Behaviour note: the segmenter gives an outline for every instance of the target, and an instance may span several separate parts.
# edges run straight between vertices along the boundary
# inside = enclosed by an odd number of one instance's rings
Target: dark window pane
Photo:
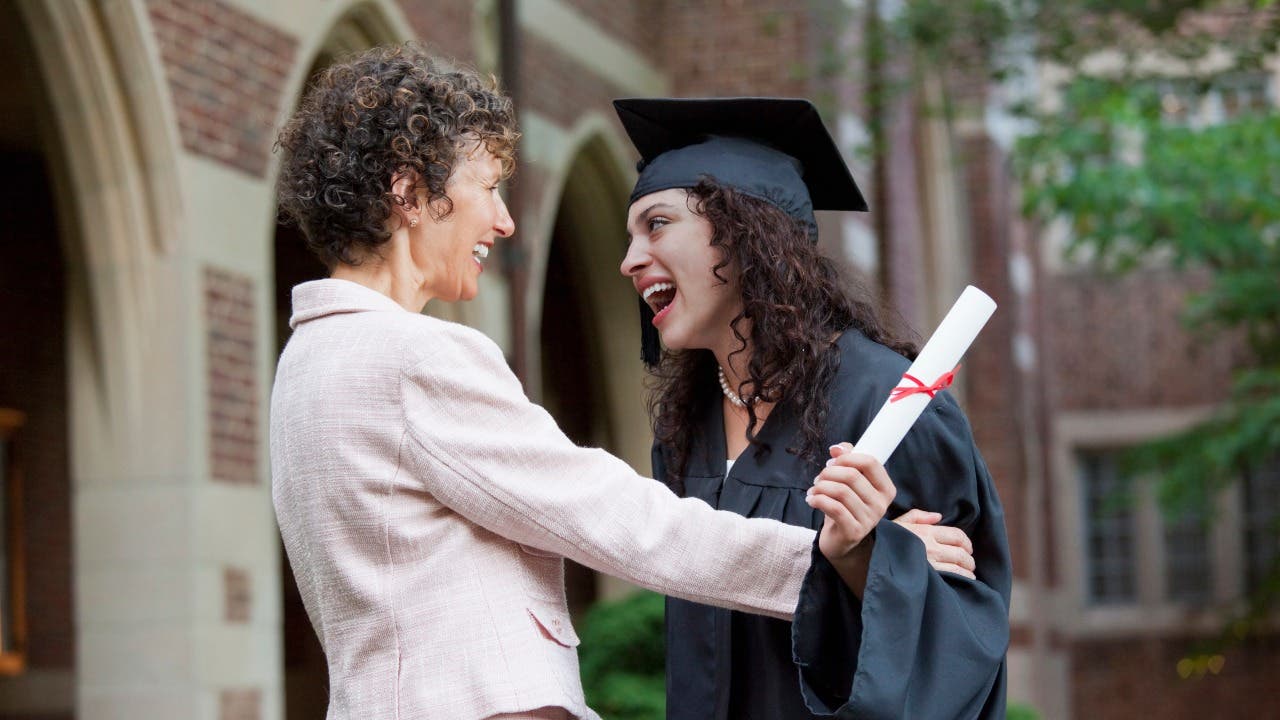
[[[1135,554],[1133,535],[1134,514],[1126,493],[1127,485],[1118,474],[1114,452],[1088,452],[1079,453],[1080,480],[1084,495],[1087,581],[1087,596],[1089,603],[1097,605],[1130,603],[1136,599]]]
[[[1199,605],[1208,603],[1211,598],[1212,574],[1210,564],[1207,528],[1203,512],[1187,512],[1180,517],[1164,517],[1166,591],[1168,599],[1190,604]]]
[[[1252,592],[1259,590],[1270,575],[1276,571],[1276,564],[1280,555],[1280,460],[1276,460],[1265,467],[1245,473],[1243,487],[1243,512],[1244,548],[1247,591]]]

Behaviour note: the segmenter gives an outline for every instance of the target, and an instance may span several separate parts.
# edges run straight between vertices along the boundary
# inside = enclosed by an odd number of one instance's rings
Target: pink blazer
[[[814,536],[808,529],[713,510],[698,499],[681,499],[602,450],[576,447],[545,411],[528,400],[493,341],[473,329],[404,310],[387,297],[357,284],[330,278],[298,285],[293,291],[292,335],[280,359],[271,402],[272,494],[282,537],[311,621],[325,650],[330,680],[329,720],[442,718],[462,720],[558,705],[577,718],[597,718],[584,702],[576,654],[577,638],[567,612],[563,580],[563,557],[662,593],[785,619],[794,611]]]

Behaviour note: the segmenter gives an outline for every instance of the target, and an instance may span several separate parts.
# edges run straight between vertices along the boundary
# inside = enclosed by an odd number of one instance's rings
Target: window
[[[1090,605],[1129,603],[1136,601],[1135,533],[1136,526],[1132,504],[1126,496],[1127,485],[1117,471],[1115,453],[1108,451],[1089,451],[1080,453],[1081,486],[1083,490],[1086,550],[1087,595]]]
[[[1257,592],[1275,572],[1280,572],[1280,511],[1280,459],[1266,467],[1246,473],[1242,485],[1242,518],[1245,567],[1245,587],[1247,592]]]
[[[1154,498],[1124,477],[1119,468],[1119,452],[1112,450],[1091,450],[1078,453],[1084,502],[1084,525],[1086,536],[1086,597],[1091,606],[1130,605],[1154,602],[1171,602],[1186,606],[1206,606],[1212,601],[1214,574],[1211,562],[1209,527],[1204,508],[1175,517],[1166,516],[1154,508]],[[1147,575],[1149,587],[1143,588],[1138,561],[1155,570]]]
[[[25,418],[21,412],[0,408],[0,674],[17,674],[25,668],[25,653],[24,560],[22,542],[21,477],[14,447],[14,439]]]
[[[1265,73],[1240,73],[1216,78],[1209,82],[1188,78],[1176,78],[1160,81],[1157,85],[1160,96],[1162,113],[1165,122],[1174,125],[1215,125],[1245,116],[1268,111],[1272,105],[1269,88],[1270,76]]]
[[[1212,597],[1212,573],[1210,565],[1208,527],[1206,514],[1202,510],[1188,512],[1177,518],[1164,517],[1164,529],[1166,596],[1170,600],[1190,605],[1207,605]]]

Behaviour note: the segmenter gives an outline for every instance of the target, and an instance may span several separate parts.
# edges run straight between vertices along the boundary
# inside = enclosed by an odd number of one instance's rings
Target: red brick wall
[[[46,179],[43,158],[36,154],[0,153],[0,192],[7,200],[0,204],[0,225],[5,232],[4,259],[0,263],[0,308],[0,349],[0,407],[16,409],[26,414],[26,421],[15,439],[15,454],[23,469],[23,519],[26,556],[26,612],[28,632],[28,668],[73,671],[75,664],[75,625],[73,605],[71,501],[69,464],[64,263],[56,233],[49,231],[58,225]],[[0,694],[5,693],[7,678],[0,678]]]
[[[470,62],[474,59],[473,37],[472,30],[474,11],[474,3],[469,0],[399,0],[399,5],[418,38],[426,42],[429,49],[451,59]]]
[[[565,4],[574,8],[617,41],[642,54],[651,62],[658,63],[661,57],[658,47],[659,39],[665,31],[665,23],[658,21],[663,6],[653,0],[626,2],[615,0],[564,0]]]
[[[1025,555],[1028,545],[1026,511],[1023,451],[1023,429],[1019,416],[1018,373],[1010,353],[1016,327],[1016,304],[1026,300],[1015,295],[1008,275],[1008,260],[1011,250],[1009,228],[1011,213],[1008,202],[1011,185],[1002,151],[989,139],[984,137],[963,142],[963,186],[967,191],[968,227],[972,264],[970,275],[972,282],[993,297],[1000,306],[964,360],[967,377],[967,412],[973,425],[976,440],[995,480],[1004,508],[1015,577],[1025,578],[1030,558]]]
[[[549,43],[537,37],[526,34],[522,39],[521,93],[523,110],[534,110],[551,119],[563,128],[570,129],[588,110],[597,109],[612,120],[615,116],[611,103],[614,98],[632,95],[574,60]]]
[[[810,54],[810,16],[808,4],[795,3],[779,10],[778,3],[765,0],[669,0],[664,5],[657,43],[663,67],[672,81],[672,94],[681,96],[714,95],[722,96],[741,95],[807,96],[813,69]]]
[[[260,178],[264,175],[274,139],[274,123],[282,102],[285,80],[294,60],[298,40],[219,0],[147,0],[147,5],[167,77],[184,147],[194,153],[208,157]]]
[[[1274,693],[1277,670],[1276,658],[1280,656],[1280,638],[1272,637],[1244,643],[1223,653],[1224,663],[1218,673],[1183,679],[1177,672],[1178,661],[1193,648],[1193,641],[1177,638],[1133,638],[1077,643],[1071,649],[1072,704],[1074,717],[1095,720],[1130,720],[1134,718],[1279,718],[1280,714]]]
[[[219,720],[259,720],[262,716],[262,692],[258,689],[230,689],[222,691],[219,695]]]
[[[216,481],[251,484],[257,482],[258,444],[258,404],[256,381],[256,359],[254,286],[252,279],[231,272],[207,267],[203,276],[207,341],[210,460],[212,478]]]
[[[1188,291],[1204,282],[1170,271],[1146,271],[1111,279],[1084,272],[1051,277],[1045,292],[1049,323],[1047,363],[1052,373],[1051,406],[1061,410],[1093,410],[1138,407],[1176,407],[1217,403],[1228,392],[1233,356],[1238,353],[1238,345],[1221,337],[1209,342],[1195,341],[1179,322]]]

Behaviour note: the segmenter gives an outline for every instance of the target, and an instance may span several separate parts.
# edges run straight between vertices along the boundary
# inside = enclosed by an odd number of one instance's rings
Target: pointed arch
[[[579,314],[586,337],[600,420],[607,423],[608,430],[593,438],[643,471],[649,466],[649,432],[643,402],[643,368],[639,360],[636,301],[633,287],[617,272],[624,250],[627,201],[634,176],[626,149],[612,126],[599,112],[585,115],[568,134],[567,151],[556,166],[533,232],[539,240],[531,258],[528,316],[524,319],[532,337],[547,337],[545,304],[551,284],[573,285],[582,306]],[[529,363],[535,398],[542,395],[542,384],[554,368],[546,368],[541,356]]]

